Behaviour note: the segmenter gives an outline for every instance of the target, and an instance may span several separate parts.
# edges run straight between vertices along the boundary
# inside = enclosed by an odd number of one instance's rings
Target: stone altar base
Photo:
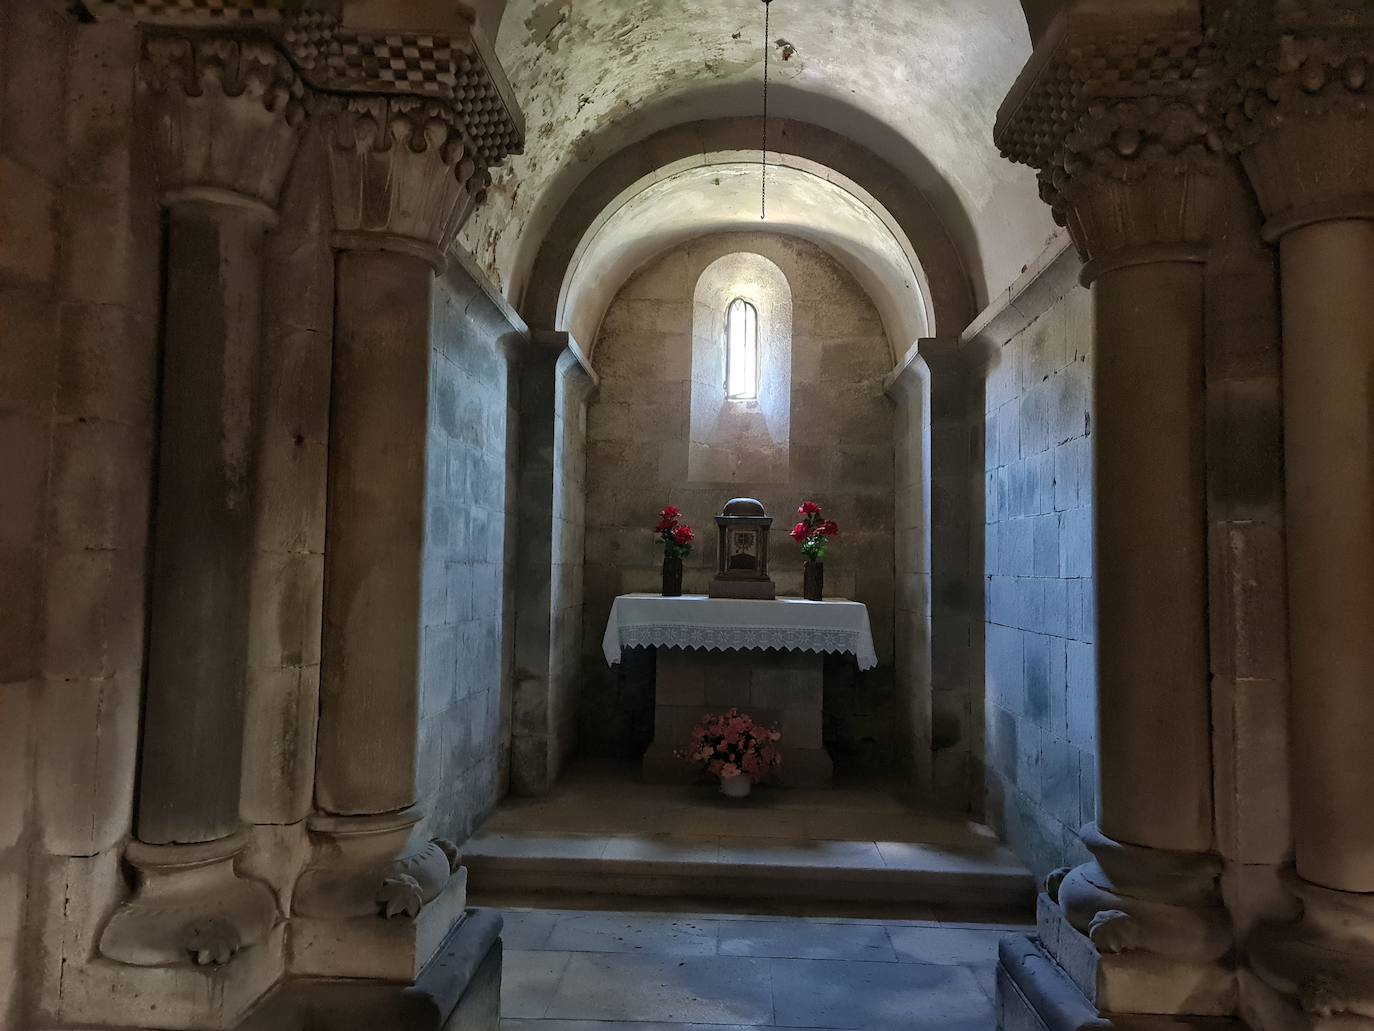
[[[733,707],[782,732],[782,765],[767,783],[790,787],[829,787],[833,778],[833,763],[822,743],[823,656],[817,653],[746,650],[722,652],[658,647],[656,660],[655,737],[643,759],[643,779],[650,783],[692,783],[699,772],[673,753],[685,748],[693,727],[708,713],[718,713]]]

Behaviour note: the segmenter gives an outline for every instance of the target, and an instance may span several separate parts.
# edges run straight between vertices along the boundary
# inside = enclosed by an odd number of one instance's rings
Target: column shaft
[[[1110,839],[1137,845],[1183,852],[1205,852],[1211,847],[1211,778],[1209,681],[1207,648],[1203,340],[1203,266],[1182,261],[1131,265],[1102,273],[1095,286],[1096,327],[1094,423],[1096,570],[1098,617],[1100,828]]]
[[[1374,767],[1366,760],[1374,734],[1374,221],[1326,221],[1290,231],[1282,238],[1285,440],[1294,746],[1295,827],[1298,871],[1305,879],[1332,889],[1374,893],[1374,822],[1368,818],[1374,793]]]
[[[400,811],[415,802],[422,611],[422,583],[426,488],[426,443],[429,391],[432,267],[422,258],[379,250],[344,250],[338,256],[330,442],[330,483],[327,531],[321,697],[316,784],[317,805],[327,812],[344,816]]]
[[[211,841],[229,835],[238,825],[250,562],[253,530],[251,465],[261,319],[260,287],[265,223],[261,213],[224,204],[185,203],[174,206],[169,215],[166,309],[158,452],[147,682],[137,830],[142,841],[158,844]]]

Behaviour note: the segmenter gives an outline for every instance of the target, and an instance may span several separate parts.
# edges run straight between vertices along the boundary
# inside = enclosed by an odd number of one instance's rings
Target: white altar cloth
[[[603,640],[603,650],[609,665],[619,663],[623,649],[645,646],[716,650],[766,649],[854,654],[861,670],[873,669],[877,662],[866,605],[841,599],[815,602],[794,598],[767,600],[710,599],[699,594],[668,598],[652,594],[630,594],[615,598]]]

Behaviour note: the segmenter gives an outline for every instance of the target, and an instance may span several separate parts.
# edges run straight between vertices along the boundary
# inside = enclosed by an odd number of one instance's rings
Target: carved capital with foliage
[[[999,113],[995,136],[1003,156],[1037,169],[1042,197],[1052,208],[1057,222],[1069,229],[1092,276],[1094,267],[1139,257],[1196,256],[1205,251],[1221,143],[1207,118],[1214,63],[1213,40],[1197,18],[1145,24],[1137,31],[1097,18],[1074,18],[1072,5],[1048,31]]]
[[[255,205],[269,211],[273,209],[297,148],[301,129],[306,120],[305,89],[293,66],[277,48],[260,39],[213,36],[152,35],[145,39],[139,70],[139,83],[151,129],[155,167],[161,193],[169,201],[190,198],[227,200],[231,203]]]
[[[1228,11],[1219,24],[1218,39],[1226,60],[1219,72],[1216,102],[1218,128],[1228,150],[1241,158],[1267,217],[1266,235],[1273,240],[1292,228],[1332,218],[1374,218],[1374,5],[1333,0],[1284,0],[1272,5],[1243,3]]]
[[[331,0],[267,3],[257,0],[83,0],[84,11],[93,19],[135,21],[149,29],[146,81],[155,97],[167,99],[159,109],[159,169],[184,149],[195,181],[225,162],[214,188],[233,189],[270,206],[270,178],[282,179],[285,137],[261,136],[267,120],[260,115],[241,126],[231,118],[227,138],[220,122],[183,128],[176,116],[200,111],[205,97],[264,97],[264,114],[279,115],[294,132],[308,109],[324,111],[330,121],[331,167],[345,246],[361,243],[352,233],[370,233],[372,246],[397,244],[429,255],[445,248],[484,194],[491,168],[522,149],[524,119],[499,64],[465,8],[456,4],[438,26],[384,28],[354,23],[350,5]],[[172,101],[196,100],[182,113]],[[398,18],[408,16],[409,8],[397,3]]]
[[[344,247],[375,247],[412,253],[441,265],[443,254],[490,182],[471,139],[448,107],[436,101],[410,97],[344,97],[329,101],[322,114],[333,193],[337,242]]]

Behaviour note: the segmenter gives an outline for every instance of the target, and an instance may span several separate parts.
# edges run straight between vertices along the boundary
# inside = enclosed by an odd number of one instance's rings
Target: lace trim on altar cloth
[[[673,624],[637,624],[619,627],[621,649],[653,646],[688,649],[722,650],[774,649],[784,651],[807,651],[821,653],[854,653],[862,670],[876,665],[876,656],[861,654],[862,636],[857,630],[833,628],[785,627]]]

